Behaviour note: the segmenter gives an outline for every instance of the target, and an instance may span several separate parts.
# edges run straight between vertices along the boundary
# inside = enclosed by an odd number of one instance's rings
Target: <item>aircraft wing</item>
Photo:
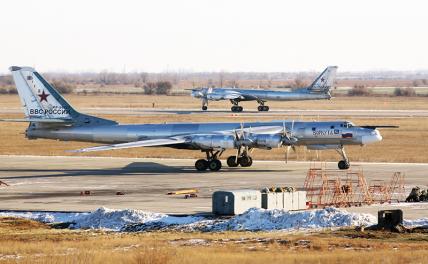
[[[200,134],[194,134],[190,135],[187,135],[176,137],[152,139],[138,141],[123,143],[108,145],[98,146],[69,151],[67,152],[79,153],[99,151],[115,150],[120,149],[132,148],[143,147],[162,146],[178,144],[185,143],[190,143],[192,139],[192,136],[197,136]],[[247,132],[256,134],[260,133],[267,134],[274,134],[282,132],[283,127],[279,126],[261,126],[253,128],[249,127],[238,129],[243,132]],[[219,131],[212,134],[227,134],[234,133],[236,130],[228,130],[224,131]]]
[[[222,131],[218,133],[225,134],[235,133],[235,131],[241,131],[249,133],[258,134],[275,134],[282,133],[283,129],[283,127],[281,126],[261,126],[251,127],[247,126],[249,127],[240,128],[232,130]]]
[[[187,139],[181,138],[161,138],[159,139],[153,139],[138,141],[124,143],[109,145],[100,146],[85,148],[82,149],[69,151],[70,152],[82,153],[85,152],[101,151],[110,150],[122,149],[131,148],[141,147],[158,146],[162,146],[176,144],[185,143]]]
[[[242,99],[245,97],[242,94],[234,92],[235,93],[228,93],[223,96],[225,100],[226,99],[231,100],[237,99],[240,98],[238,99]]]

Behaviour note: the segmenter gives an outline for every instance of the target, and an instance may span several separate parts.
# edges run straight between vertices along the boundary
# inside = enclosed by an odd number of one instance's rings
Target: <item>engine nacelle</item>
[[[259,134],[255,136],[254,139],[255,144],[259,147],[266,148],[277,148],[281,146],[282,142],[282,136],[277,134]]]
[[[206,149],[231,149],[235,148],[235,140],[234,136],[230,135],[199,135],[201,136],[196,136],[192,137],[191,142],[201,148]]]
[[[207,94],[206,96],[208,100],[216,100],[214,101],[223,100],[224,98],[224,96],[220,94]]]

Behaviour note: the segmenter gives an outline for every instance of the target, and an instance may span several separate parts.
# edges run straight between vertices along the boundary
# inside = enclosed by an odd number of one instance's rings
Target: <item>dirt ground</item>
[[[47,225],[32,221],[13,218],[0,218],[0,263],[149,263],[153,264],[162,263],[273,263],[342,263],[346,262],[359,263],[424,263],[428,256],[428,236],[424,233],[416,233],[400,234],[376,231],[357,232],[351,229],[347,229],[317,233],[254,232],[225,232],[203,233],[164,232],[120,233],[103,231],[54,229]]]

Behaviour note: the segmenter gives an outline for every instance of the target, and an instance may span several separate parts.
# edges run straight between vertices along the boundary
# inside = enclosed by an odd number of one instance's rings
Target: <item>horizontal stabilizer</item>
[[[367,126],[360,126],[363,128],[370,129],[385,128],[399,128],[399,126],[389,125],[371,125]]]
[[[187,141],[183,138],[163,138],[159,139],[155,139],[138,141],[132,142],[100,146],[92,147],[75,150],[67,151],[70,152],[81,153],[86,152],[101,151],[112,150],[121,149],[132,148],[143,147],[158,146],[162,146],[176,144],[184,143]]]

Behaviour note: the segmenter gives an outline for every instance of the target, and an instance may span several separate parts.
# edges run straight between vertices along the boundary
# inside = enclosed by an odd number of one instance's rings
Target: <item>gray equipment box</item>
[[[220,215],[232,215],[241,214],[251,208],[261,208],[261,192],[257,190],[236,190],[234,191],[217,191],[213,193],[212,200],[212,210],[213,214]]]
[[[267,209],[273,209],[294,210],[302,210],[306,209],[306,191],[294,191],[292,192],[276,192],[262,193],[262,208]]]

